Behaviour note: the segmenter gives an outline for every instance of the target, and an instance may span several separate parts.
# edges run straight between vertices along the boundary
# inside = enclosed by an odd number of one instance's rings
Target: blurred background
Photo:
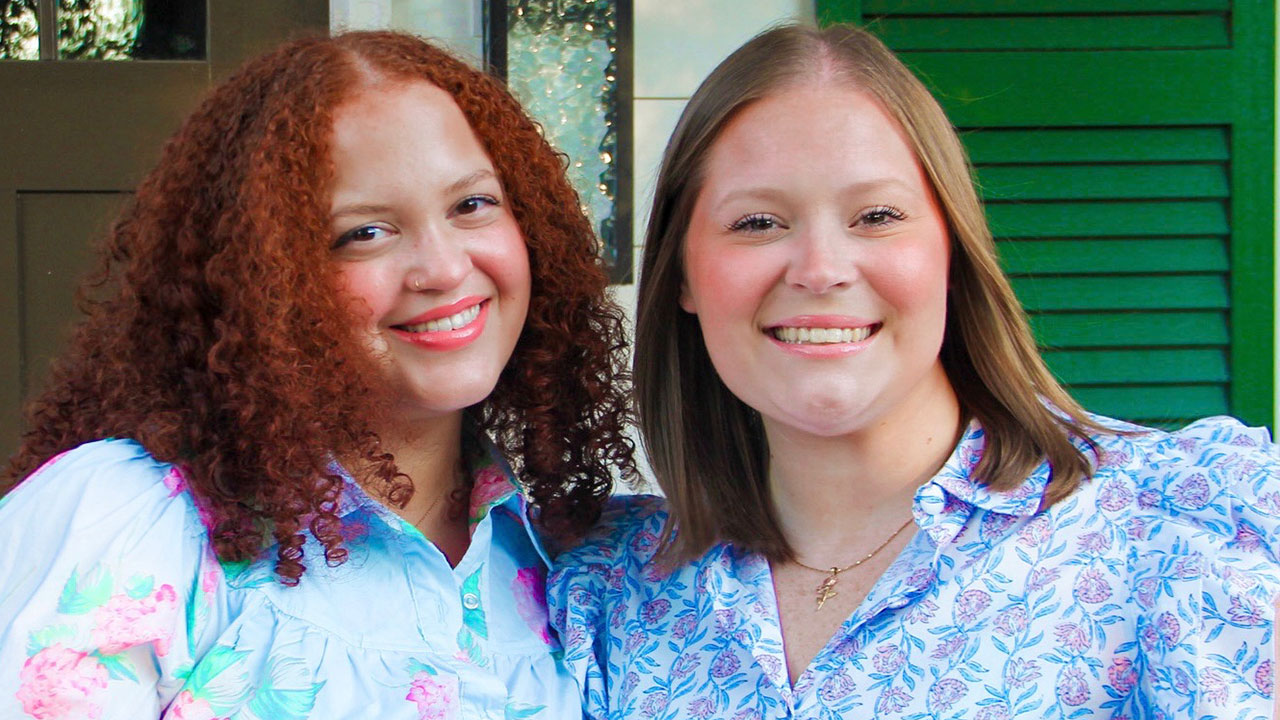
[[[1272,0],[63,0],[0,0],[0,456],[17,446],[21,402],[38,388],[76,315],[73,287],[90,262],[92,244],[180,121],[207,89],[248,57],[296,34],[390,27],[437,39],[478,65],[503,75],[566,157],[584,208],[598,228],[618,299],[633,312],[635,274],[657,160],[685,102],[710,69],[743,41],[779,21],[865,24],[903,57],[938,97],[968,146],[1000,250],[1052,369],[1090,410],[1151,424],[1176,425],[1189,418],[1224,413],[1272,428],[1279,400],[1276,352],[1276,6]]]

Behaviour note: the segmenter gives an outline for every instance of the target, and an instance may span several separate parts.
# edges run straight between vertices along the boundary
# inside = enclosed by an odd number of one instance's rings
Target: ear
[[[682,309],[688,313],[696,315],[697,313],[696,305],[689,290],[687,282],[682,280],[680,288],[679,303]]]

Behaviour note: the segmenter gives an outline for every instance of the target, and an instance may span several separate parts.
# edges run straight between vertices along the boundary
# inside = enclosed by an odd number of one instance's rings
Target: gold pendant
[[[838,581],[839,568],[832,567],[829,571],[830,575],[825,578],[815,591],[817,605],[816,609],[820,610],[828,599],[838,596],[835,586]]]

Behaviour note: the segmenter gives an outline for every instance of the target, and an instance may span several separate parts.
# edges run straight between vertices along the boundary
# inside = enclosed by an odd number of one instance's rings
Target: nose
[[[408,259],[405,281],[406,289],[417,292],[430,291],[446,291],[454,288],[464,280],[473,267],[470,250],[464,239],[447,232],[425,234],[410,245],[412,257]]]
[[[784,279],[788,285],[815,293],[823,293],[849,285],[857,277],[856,259],[853,255],[852,240],[838,231],[813,228],[792,237],[792,253]]]

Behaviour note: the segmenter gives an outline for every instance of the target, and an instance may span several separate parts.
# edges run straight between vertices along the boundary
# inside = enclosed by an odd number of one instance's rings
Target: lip
[[[414,325],[450,316],[479,303],[479,312],[474,320],[465,326],[447,331],[434,331],[412,332],[394,326],[389,329],[397,336],[417,347],[429,350],[442,351],[451,351],[467,346],[476,340],[482,335],[486,322],[490,303],[487,298],[473,297],[464,298],[454,303],[436,308],[406,321],[401,325]]]
[[[771,323],[761,329],[764,336],[779,349],[789,354],[807,357],[821,357],[844,356],[861,352],[874,342],[878,336],[882,323],[852,316],[834,315],[799,315]],[[843,343],[810,344],[788,343],[774,337],[771,331],[781,327],[815,328],[857,328],[869,326],[874,328],[869,336],[857,342]]]

